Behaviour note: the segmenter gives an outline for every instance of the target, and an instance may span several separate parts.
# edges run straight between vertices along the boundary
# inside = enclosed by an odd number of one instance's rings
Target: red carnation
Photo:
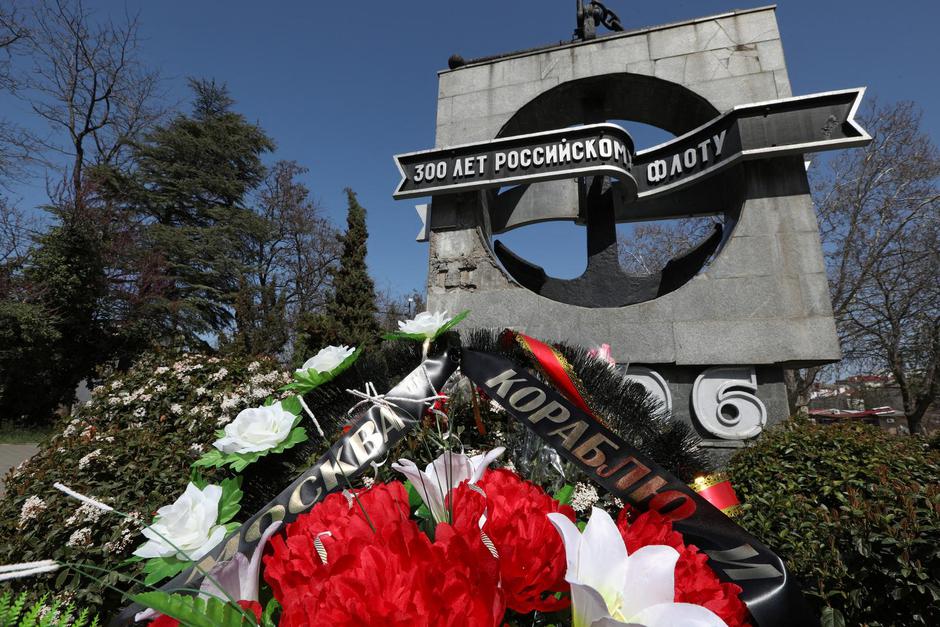
[[[149,623],[149,627],[178,627],[181,623],[177,620],[164,615],[160,615]],[[242,600],[237,603],[243,610],[249,610],[253,613],[256,620],[260,621],[262,613],[262,609],[260,603],[256,601],[248,601]],[[246,623],[243,617],[242,622]]]
[[[433,544],[409,517],[408,499],[401,482],[391,482],[357,493],[375,529],[374,533],[358,505],[347,501],[342,495],[331,495],[285,528],[285,537],[271,539],[272,554],[265,558],[265,577],[283,608],[280,625],[284,627],[313,625],[379,625],[393,627],[447,625],[462,627],[497,625],[504,614],[503,596],[499,588],[497,561],[485,551],[477,536],[467,538],[439,525],[438,540]],[[318,536],[326,555],[326,564],[320,559],[315,541]]]
[[[498,551],[501,582],[508,608],[524,614],[534,611],[550,612],[564,609],[570,605],[570,598],[566,595],[556,599],[555,592],[568,592],[569,587],[564,578],[567,567],[564,544],[547,517],[547,513],[558,512],[575,521],[575,514],[571,507],[559,504],[538,486],[521,478],[508,469],[489,470],[478,483],[486,498],[463,484],[454,491],[454,528],[466,535],[479,534],[479,521],[485,507],[487,517],[483,530],[492,541]]]
[[[675,572],[675,602],[689,603],[704,606],[720,617],[730,627],[746,627],[750,625],[745,605],[740,599],[741,588],[735,584],[721,582],[707,563],[707,557],[696,546],[684,544],[681,534],[673,530],[671,521],[657,512],[652,510],[639,514],[629,506],[621,510],[616,522],[624,539],[629,554],[643,546],[657,544],[672,546],[680,553]]]

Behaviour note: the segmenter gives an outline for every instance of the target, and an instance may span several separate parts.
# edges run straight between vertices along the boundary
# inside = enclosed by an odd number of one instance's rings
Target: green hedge
[[[940,453],[921,438],[892,436],[867,425],[815,425],[805,420],[794,419],[767,432],[756,444],[733,456],[729,468],[735,488],[745,504],[739,523],[774,549],[788,562],[822,615],[838,622],[839,613],[847,625],[940,625],[940,465]]]

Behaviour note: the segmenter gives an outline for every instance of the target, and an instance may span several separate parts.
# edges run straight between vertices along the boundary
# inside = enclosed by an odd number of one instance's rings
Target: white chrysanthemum
[[[141,531],[148,540],[132,554],[142,558],[167,557],[175,557],[188,560],[199,560],[223,540],[226,532],[225,526],[217,524],[222,488],[216,485],[209,485],[201,490],[190,482],[185,491],[173,504],[161,507],[158,511],[153,523]]]
[[[295,416],[283,408],[279,402],[269,406],[245,409],[236,416],[235,420],[224,427],[225,436],[214,442],[213,446],[224,453],[244,453],[265,451],[275,447],[288,437],[295,421]]]
[[[399,330],[402,332],[411,334],[422,335],[427,338],[432,338],[442,326],[451,320],[451,317],[447,316],[447,312],[439,312],[423,312],[417,315],[414,319],[398,322]]]
[[[322,349],[313,357],[307,360],[296,372],[303,373],[311,369],[315,370],[320,373],[325,373],[333,370],[354,353],[355,348],[344,345],[336,346],[331,345]]]

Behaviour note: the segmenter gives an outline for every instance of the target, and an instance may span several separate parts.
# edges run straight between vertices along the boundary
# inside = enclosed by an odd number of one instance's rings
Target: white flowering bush
[[[291,380],[290,373],[271,360],[256,361],[191,354],[145,357],[127,372],[108,379],[93,390],[91,399],[63,420],[35,457],[6,476],[6,492],[0,500],[0,564],[53,559],[97,568],[115,569],[143,579],[144,563],[120,566],[144,540],[140,524],[150,524],[156,511],[183,493],[190,479],[191,465],[212,448],[218,431],[225,428],[243,410],[263,404],[267,398],[281,399],[278,390]],[[116,592],[65,569],[59,572],[22,581],[20,587],[36,599],[48,591],[50,598],[67,592],[82,607],[105,608],[105,614],[126,603]],[[104,514],[66,497],[52,487],[57,480],[132,515],[131,520]],[[201,468],[204,479],[216,483],[231,473],[223,469]],[[98,572],[105,583],[127,588],[114,574]]]

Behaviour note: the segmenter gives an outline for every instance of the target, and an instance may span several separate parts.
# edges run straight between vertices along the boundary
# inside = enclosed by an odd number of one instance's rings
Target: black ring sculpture
[[[559,279],[548,275],[543,268],[518,256],[500,241],[492,242],[492,251],[509,274],[522,286],[548,299],[584,307],[619,307],[651,300],[677,289],[694,277],[719,247],[725,234],[721,224],[716,224],[714,232],[698,245],[669,261],[660,272],[643,276],[629,275],[619,264],[616,230],[616,204],[633,201],[628,190],[621,191],[606,177],[579,178],[579,212],[586,222],[588,258],[586,272],[574,279]],[[576,80],[563,83],[539,95],[517,111],[497,134],[497,138],[615,119],[624,119],[649,124],[680,135],[713,119],[720,113],[703,98],[683,86],[656,78],[628,73],[618,73]],[[504,224],[525,188],[519,185],[498,195],[491,191],[483,204],[490,212],[488,224]],[[493,232],[488,232],[485,239],[491,243]],[[721,183],[736,182],[733,175]]]

